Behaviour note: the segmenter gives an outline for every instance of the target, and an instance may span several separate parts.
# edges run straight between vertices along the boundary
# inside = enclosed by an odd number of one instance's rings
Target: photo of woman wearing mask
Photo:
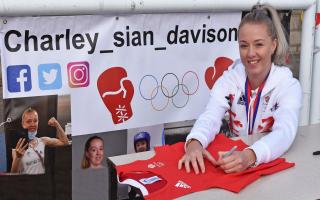
[[[11,171],[12,173],[29,174],[41,174],[45,173],[44,158],[44,150],[46,145],[49,146],[54,147],[66,145],[68,144],[68,139],[63,129],[57,120],[53,117],[48,121],[48,125],[56,128],[56,138],[44,137],[37,137],[38,126],[39,124],[38,112],[34,108],[29,107],[23,112],[22,117],[22,127],[28,131],[28,139],[24,138],[20,138],[17,143],[15,149],[13,149],[12,154],[13,159],[12,164]]]

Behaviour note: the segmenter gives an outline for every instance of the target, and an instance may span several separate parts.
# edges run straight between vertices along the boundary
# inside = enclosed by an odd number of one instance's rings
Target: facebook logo
[[[25,92],[30,91],[32,87],[31,80],[31,71],[30,66],[26,65],[12,65],[7,67],[7,79],[8,91],[12,93],[17,92]]]
[[[61,69],[60,64],[56,63],[51,63],[47,64],[41,64],[38,66],[38,70],[39,88],[42,90],[47,90],[60,89],[62,86]]]

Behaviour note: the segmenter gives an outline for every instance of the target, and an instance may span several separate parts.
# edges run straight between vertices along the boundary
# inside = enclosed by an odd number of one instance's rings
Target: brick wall
[[[302,23],[303,11],[299,10],[296,10],[292,12],[290,23],[290,34],[289,45],[290,59],[290,63],[291,63],[294,76],[298,78],[299,74],[300,57],[301,35]]]

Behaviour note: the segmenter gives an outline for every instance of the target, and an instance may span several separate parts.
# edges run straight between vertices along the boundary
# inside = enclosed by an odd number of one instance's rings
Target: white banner
[[[114,44],[105,50],[113,51],[113,53],[101,54],[90,60],[90,85],[77,88],[71,90],[71,100],[73,131],[73,135],[77,135],[154,125],[162,123],[179,121],[197,118],[204,108],[208,100],[210,89],[217,78],[223,71],[229,67],[238,56],[237,29],[241,17],[241,13],[217,14],[200,13],[202,14],[167,14],[123,16],[111,19],[109,23],[97,23],[99,27],[107,32],[105,37],[100,40],[100,44]]]
[[[217,78],[238,58],[237,29],[242,13],[215,14],[211,13],[188,13],[186,14],[147,14],[116,16],[70,16],[48,17],[16,17],[3,19],[1,27],[1,54],[4,98],[10,98],[58,94],[71,94],[72,135],[77,135],[154,125],[169,122],[194,119],[202,112],[209,96],[209,92]]]

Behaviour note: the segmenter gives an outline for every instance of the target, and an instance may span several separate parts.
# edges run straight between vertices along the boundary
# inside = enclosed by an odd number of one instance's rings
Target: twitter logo
[[[46,64],[40,64],[38,67],[38,72],[39,88],[42,90],[50,90],[59,89],[62,87],[61,68],[60,64],[56,63],[50,63]]]

